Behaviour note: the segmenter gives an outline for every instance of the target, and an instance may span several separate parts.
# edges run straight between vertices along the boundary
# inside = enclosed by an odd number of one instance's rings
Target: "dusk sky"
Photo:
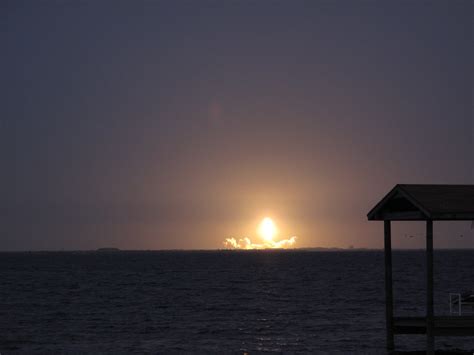
[[[379,248],[383,246],[383,223],[367,221],[366,213],[397,183],[474,184],[473,49],[473,4],[472,0],[434,1],[112,1],[4,1],[0,4],[2,101],[0,109],[1,151],[0,250],[49,250],[115,247],[126,249],[223,249],[223,241],[229,237],[259,239],[256,230],[263,217],[271,217],[279,229],[279,239],[297,236],[295,247],[360,247]],[[435,247],[474,247],[474,232],[467,221],[454,224],[435,223]],[[423,223],[394,224],[394,247],[423,248],[424,238],[404,238],[404,233],[423,233]]]

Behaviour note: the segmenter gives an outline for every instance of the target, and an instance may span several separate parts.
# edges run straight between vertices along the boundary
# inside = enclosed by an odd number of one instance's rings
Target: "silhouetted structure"
[[[461,336],[474,335],[474,317],[455,316],[445,317],[435,317],[434,313],[433,290],[433,221],[442,220],[458,221],[469,220],[474,221],[474,185],[396,185],[368,214],[368,219],[384,221],[385,278],[386,306],[387,348],[390,351],[394,350],[394,334],[426,334],[427,354],[434,354],[434,335],[457,335]],[[426,247],[427,281],[426,317],[409,317],[399,318],[393,316],[392,268],[391,234],[391,221],[426,221]]]

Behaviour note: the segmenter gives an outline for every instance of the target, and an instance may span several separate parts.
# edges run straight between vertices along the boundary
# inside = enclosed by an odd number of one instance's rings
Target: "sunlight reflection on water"
[[[253,252],[152,252],[80,253],[2,253],[0,259],[0,351],[5,352],[210,352],[261,351],[282,352],[378,353],[384,350],[385,334],[383,280],[383,252],[311,252],[293,251]],[[422,314],[424,310],[424,253],[414,252],[394,252],[394,277],[396,315]],[[439,251],[435,253],[436,287],[435,301],[437,314],[447,314],[447,293],[473,286],[474,252]],[[474,349],[474,340],[467,338],[438,338],[437,347]],[[423,349],[425,339],[421,337],[396,337],[399,349]]]

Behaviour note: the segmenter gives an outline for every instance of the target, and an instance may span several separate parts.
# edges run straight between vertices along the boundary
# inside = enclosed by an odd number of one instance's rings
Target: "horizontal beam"
[[[425,220],[430,219],[425,215],[418,211],[408,211],[406,212],[384,212],[375,214],[372,218],[369,218],[369,220],[415,220],[413,221],[420,220]]]
[[[380,221],[386,220],[389,221],[425,221],[429,220],[436,221],[474,221],[474,214],[470,213],[460,213],[454,214],[450,213],[438,214],[433,214],[432,217],[428,217],[418,212],[386,212],[388,213],[379,214],[372,217],[367,220]]]
[[[434,336],[474,336],[474,317],[470,316],[456,316],[452,317],[447,316],[443,317],[434,317]],[[397,334],[426,334],[426,317],[394,317],[394,332]]]

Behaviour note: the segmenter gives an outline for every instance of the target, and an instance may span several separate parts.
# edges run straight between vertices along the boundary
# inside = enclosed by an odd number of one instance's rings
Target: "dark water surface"
[[[309,252],[305,251],[269,252],[216,252],[127,252],[105,253],[88,252],[0,253],[0,353],[109,353],[230,352],[239,353],[246,352],[383,353],[385,344],[383,252]],[[425,303],[424,253],[419,251],[402,252],[394,252],[394,283],[397,315],[423,315]],[[435,256],[436,314],[449,314],[448,293],[474,288],[474,251],[436,251]],[[474,350],[474,339],[466,337],[437,338],[437,348]],[[396,345],[401,350],[424,348],[424,336],[397,336]]]

